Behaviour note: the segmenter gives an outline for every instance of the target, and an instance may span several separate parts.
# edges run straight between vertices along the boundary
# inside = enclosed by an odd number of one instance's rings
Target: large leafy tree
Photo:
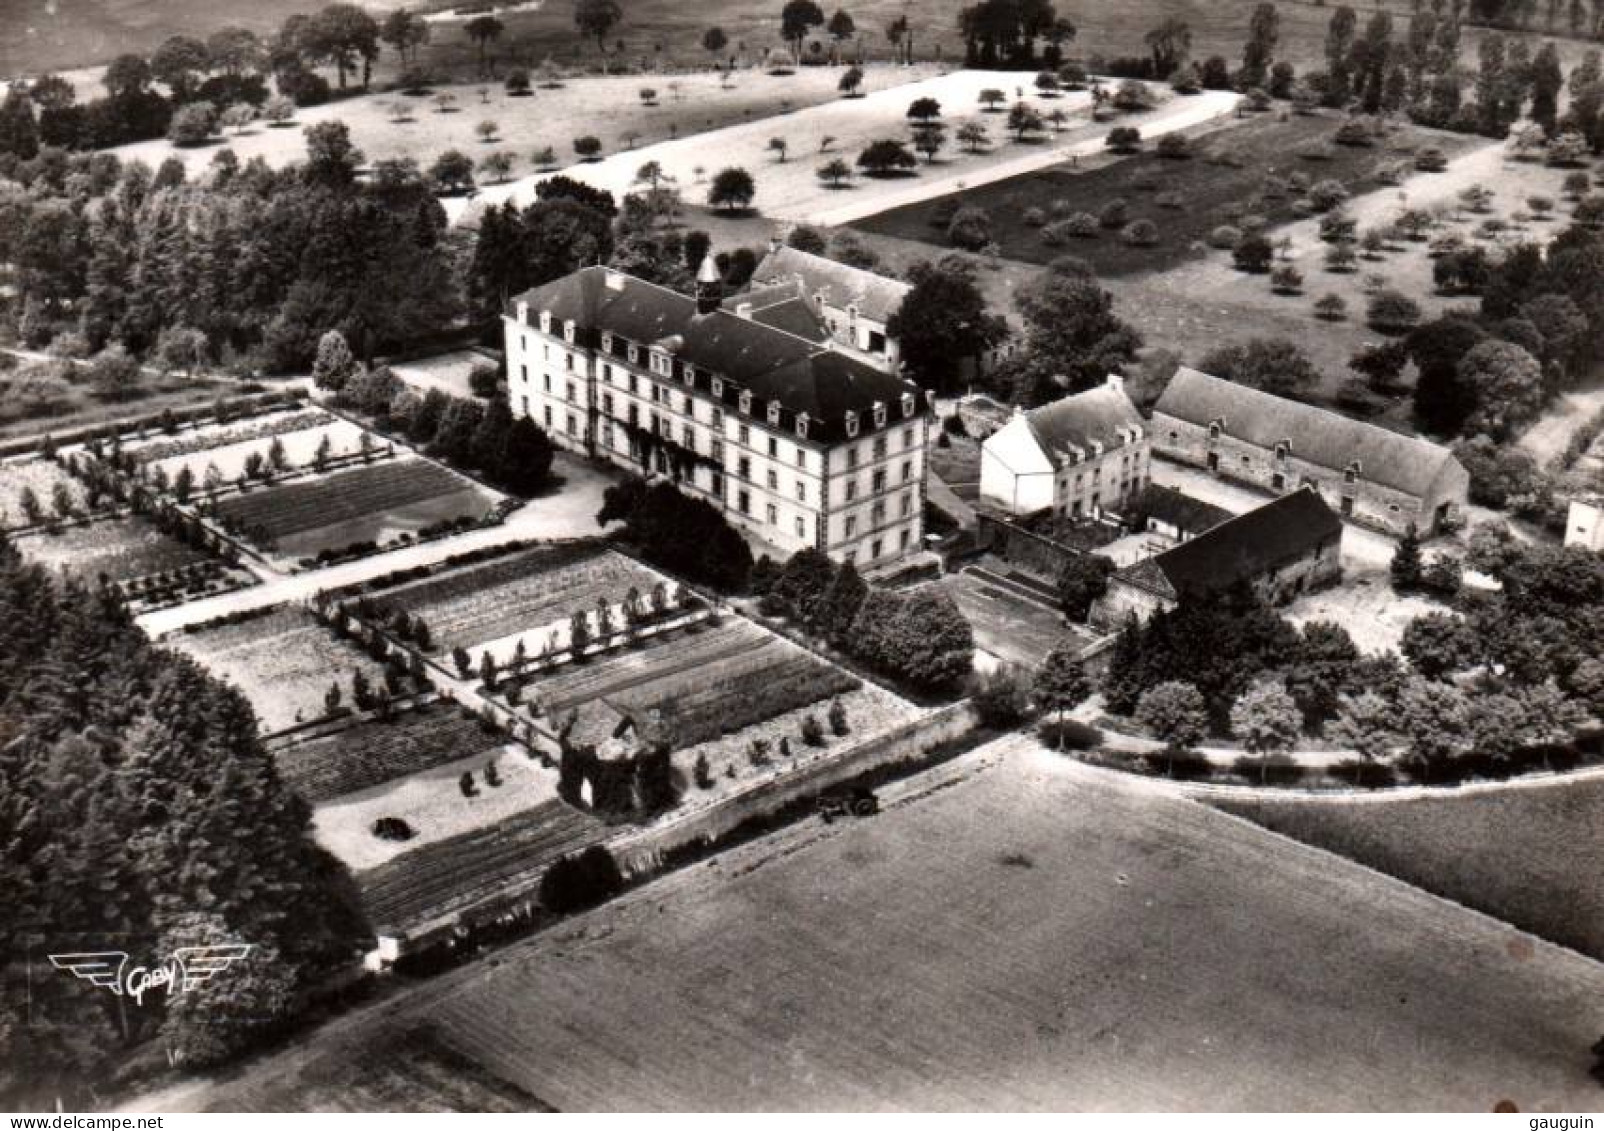
[[[792,45],[793,57],[800,62],[803,42],[811,30],[824,24],[825,18],[823,11],[814,0],[788,0],[781,12],[782,38]]]
[[[1059,724],[1059,743],[1061,749],[1064,741],[1064,716],[1091,696],[1094,688],[1084,666],[1079,660],[1074,649],[1061,645],[1049,654],[1036,674],[1032,689],[1032,696],[1038,709],[1055,715]]]
[[[1030,407],[1103,382],[1108,374],[1120,372],[1133,361],[1142,341],[1140,334],[1114,313],[1112,296],[1087,275],[1051,266],[1018,290],[1017,304],[1025,322],[1024,347],[1011,363],[1000,368],[995,379],[1010,384],[1013,399]]]
[[[405,8],[397,8],[386,16],[380,28],[380,38],[393,47],[403,62],[416,62],[418,48],[429,41],[431,32],[430,24],[420,15]]]
[[[361,66],[364,89],[368,85],[372,64],[379,56],[380,30],[378,22],[360,7],[349,3],[335,3],[327,6],[310,18],[302,29],[299,44],[301,51],[309,61],[335,66],[340,88],[346,88],[348,76]]]
[[[574,11],[575,26],[583,34],[596,40],[599,53],[606,53],[606,37],[622,18],[622,10],[616,0],[577,0]]]
[[[1163,743],[1169,772],[1173,772],[1175,755],[1194,749],[1206,737],[1208,724],[1206,704],[1195,686],[1185,681],[1173,680],[1156,685],[1144,692],[1137,704],[1135,717],[1152,735]]]
[[[862,603],[852,629],[852,650],[866,663],[921,690],[944,693],[960,686],[973,671],[974,643],[972,629],[948,594],[926,589],[907,594],[872,589]]]
[[[1301,733],[1301,716],[1296,703],[1285,688],[1273,682],[1265,682],[1251,687],[1236,700],[1231,709],[1231,729],[1249,754],[1259,759],[1262,781],[1267,779],[1270,762],[1277,755],[1289,752]]]
[[[1282,397],[1297,398],[1307,395],[1319,383],[1320,373],[1306,352],[1296,343],[1287,339],[1254,338],[1246,343],[1216,348],[1204,358],[1200,367],[1212,375]]]
[[[887,334],[899,342],[902,360],[910,375],[924,387],[950,393],[965,374],[965,362],[972,364],[1005,339],[1008,331],[1004,320],[990,311],[979,285],[973,262],[960,256],[947,256],[933,264],[922,260],[907,271],[912,287],[888,323]]]

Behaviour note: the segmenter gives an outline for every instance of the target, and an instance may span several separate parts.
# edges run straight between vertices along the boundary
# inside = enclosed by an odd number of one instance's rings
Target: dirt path
[[[1533,456],[1539,464],[1545,465],[1564,452],[1573,434],[1595,415],[1604,410],[1604,382],[1590,389],[1567,393],[1557,398],[1545,411],[1542,417],[1517,439],[1519,446]]]

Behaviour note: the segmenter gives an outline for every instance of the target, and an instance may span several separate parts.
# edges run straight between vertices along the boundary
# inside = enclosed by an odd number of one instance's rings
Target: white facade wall
[[[730,519],[786,553],[813,546],[867,570],[921,549],[928,414],[903,419],[900,405],[887,405],[888,427],[872,428],[866,418],[863,436],[829,446],[726,404],[656,368],[652,352],[642,345],[634,362],[583,348],[559,323],[542,332],[537,311],[525,317],[504,319],[511,410],[544,426],[560,447],[643,473],[670,476],[675,469],[670,449],[656,448],[648,454],[630,426],[667,439],[696,457],[689,467],[680,466],[680,487],[721,507]]]

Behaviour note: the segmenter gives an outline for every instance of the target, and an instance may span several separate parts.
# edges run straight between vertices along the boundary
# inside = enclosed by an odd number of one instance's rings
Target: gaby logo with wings
[[[253,944],[233,943],[220,945],[177,948],[168,958],[152,967],[130,966],[130,954],[122,951],[88,952],[47,955],[53,966],[120,996],[130,997],[136,1005],[142,1005],[145,993],[154,988],[165,988],[169,996],[194,991],[205,985],[234,962],[245,959],[253,949]]]

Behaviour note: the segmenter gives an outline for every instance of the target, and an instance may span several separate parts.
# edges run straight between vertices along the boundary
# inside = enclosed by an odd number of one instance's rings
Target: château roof
[[[855,305],[860,316],[876,322],[886,322],[897,310],[911,288],[910,284],[784,245],[771,249],[751,276],[754,286],[797,279],[809,297],[821,296],[829,305],[843,309]]]
[[[602,332],[631,343],[668,349],[679,364],[696,368],[695,386],[706,389],[714,376],[722,378],[724,399],[733,403],[743,389],[753,396],[752,416],[763,417],[771,401],[779,403],[783,427],[792,428],[797,414],[808,414],[808,437],[826,443],[846,438],[845,414],[856,411],[862,435],[874,431],[873,409],[877,402],[886,406],[887,427],[905,420],[901,406],[903,394],[912,394],[920,417],[929,406],[916,385],[784,329],[720,309],[701,314],[693,298],[605,267],[585,268],[513,298],[512,311],[527,302],[532,323],[544,309],[558,323],[573,322],[589,347],[598,348]]]
[[[1362,478],[1416,496],[1425,496],[1445,469],[1457,466],[1458,461],[1446,447],[1215,377],[1184,366],[1178,370],[1154,407],[1154,417],[1168,416],[1203,428],[1219,419],[1224,434],[1265,449],[1288,442],[1292,456],[1338,472],[1358,462]]]

